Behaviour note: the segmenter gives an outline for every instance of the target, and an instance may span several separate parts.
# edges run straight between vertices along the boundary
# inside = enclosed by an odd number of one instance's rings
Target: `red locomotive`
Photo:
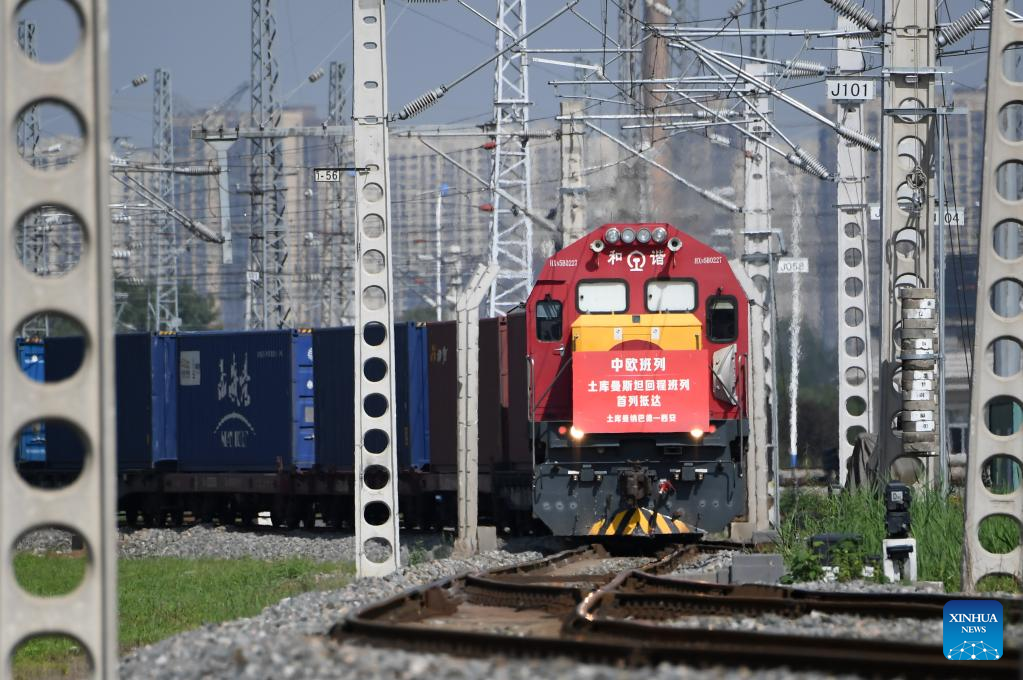
[[[527,342],[530,419],[534,463],[533,511],[557,535],[659,535],[724,530],[735,517],[745,514],[748,422],[745,381],[748,353],[748,299],[725,256],[668,224],[608,224],[549,257],[527,302]]]

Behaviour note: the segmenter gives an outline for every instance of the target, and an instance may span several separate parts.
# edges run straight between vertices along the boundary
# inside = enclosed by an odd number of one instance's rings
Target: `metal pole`
[[[441,229],[442,201],[443,193],[438,191],[436,203],[435,216],[435,285],[436,307],[436,321],[442,321],[443,301],[444,303],[442,284],[442,250]]]
[[[350,303],[348,276],[349,268],[346,264],[350,255],[348,246],[350,242],[345,233],[343,180],[333,185],[332,214],[323,254],[326,263],[322,294],[323,315],[328,325],[333,326],[346,316],[340,300]],[[337,127],[342,126],[346,101],[344,81],[347,66],[341,62],[331,62],[329,74],[328,107],[328,124]],[[338,168],[344,167],[344,137],[338,133],[331,142],[332,159]]]
[[[944,286],[945,276],[945,216],[947,208],[944,183],[945,157],[944,130],[946,119],[943,114],[934,117],[937,140],[936,191],[938,206],[934,240],[934,250],[937,260],[933,287],[936,299],[937,333],[937,359],[936,364],[938,372],[937,416],[939,467],[938,475],[941,490],[947,489],[949,481],[949,453],[947,449],[946,389],[945,382],[945,311],[946,299]]]

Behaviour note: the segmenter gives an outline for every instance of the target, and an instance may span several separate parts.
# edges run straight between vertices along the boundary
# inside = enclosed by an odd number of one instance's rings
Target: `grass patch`
[[[812,557],[808,556],[807,539],[812,535],[824,533],[853,533],[862,536],[862,554],[879,556],[885,533],[883,500],[880,494],[863,488],[831,495],[786,492],[781,499],[782,522],[779,546],[789,570],[798,576],[813,570]],[[918,559],[918,576],[921,580],[942,581],[948,592],[961,591],[961,566],[964,525],[963,503],[960,494],[926,489],[913,489],[911,512],[913,537],[917,539]],[[990,550],[1005,552],[1019,544],[1019,523],[1009,517],[992,517],[981,526],[981,543]],[[983,580],[978,589],[1019,592],[1020,588],[1010,576]]]
[[[118,602],[120,652],[167,638],[176,633],[203,625],[257,614],[265,607],[287,597],[308,591],[338,588],[349,582],[355,573],[353,563],[326,563],[297,559],[268,562],[249,559],[216,560],[208,559],[148,558],[119,561]],[[63,677],[80,674],[85,667],[83,656],[72,640],[64,638],[35,639],[21,647],[15,656],[15,678]],[[31,592],[44,595],[66,592],[80,581],[85,568],[85,559],[54,555],[43,556],[20,554],[14,559],[20,585]]]

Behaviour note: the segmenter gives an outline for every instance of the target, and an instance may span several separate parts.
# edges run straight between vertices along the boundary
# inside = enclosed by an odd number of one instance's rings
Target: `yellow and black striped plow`
[[[683,522],[646,508],[636,508],[619,511],[610,520],[602,519],[594,523],[588,531],[588,535],[595,536],[630,536],[647,537],[661,535],[671,535],[692,533],[691,529]]]

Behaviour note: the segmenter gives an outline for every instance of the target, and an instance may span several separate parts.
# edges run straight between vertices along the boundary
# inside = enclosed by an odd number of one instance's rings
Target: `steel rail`
[[[569,572],[589,562],[609,557],[600,547],[577,548],[526,564],[440,580],[354,611],[329,632],[333,639],[471,656],[490,655],[521,657],[567,656],[582,661],[637,666],[671,663],[691,665],[810,670],[871,675],[903,675],[915,677],[970,677],[975,667],[948,662],[933,644],[741,631],[706,630],[659,625],[654,621],[688,613],[775,614],[799,616],[815,611],[884,617],[939,618],[946,596],[934,594],[851,593],[820,592],[765,585],[724,586],[661,577],[702,553],[737,547],[729,542],[709,545],[694,544],[668,551],[640,569],[626,569],[613,576]],[[1001,659],[983,664],[986,677],[1015,679],[1020,658],[1018,649],[1008,649]],[[1023,600],[1004,601],[1007,621],[1019,620]]]

